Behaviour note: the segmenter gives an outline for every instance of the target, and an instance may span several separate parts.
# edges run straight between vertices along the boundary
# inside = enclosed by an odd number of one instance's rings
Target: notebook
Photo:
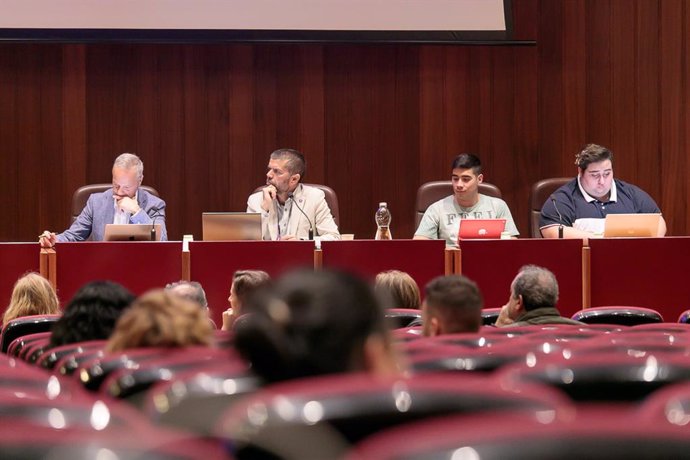
[[[155,229],[155,241],[160,241],[161,237],[161,224],[105,224],[104,241],[152,241],[152,229]]]
[[[648,213],[646,214],[610,214],[605,217],[605,222],[604,237],[656,237],[661,219],[661,214],[657,213]]]
[[[206,212],[202,214],[202,232],[204,241],[243,240],[262,240],[261,228],[261,213],[232,212]]]
[[[467,239],[499,239],[505,228],[506,219],[461,219],[460,221],[458,237],[460,240]]]

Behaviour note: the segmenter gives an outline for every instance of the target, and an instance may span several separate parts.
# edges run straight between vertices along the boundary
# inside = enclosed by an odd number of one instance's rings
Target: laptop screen
[[[250,240],[261,240],[261,213],[232,212],[207,212],[202,214],[202,225],[203,241]]]
[[[458,238],[461,240],[464,239],[499,239],[505,228],[506,219],[461,219],[460,222]]]
[[[108,224],[105,226],[104,241],[152,241],[155,237],[155,241],[160,241],[161,237],[161,224]],[[155,229],[155,236],[151,231]]]
[[[657,237],[658,231],[661,218],[661,214],[657,213],[648,213],[646,214],[610,214],[606,216],[605,221],[604,237]]]

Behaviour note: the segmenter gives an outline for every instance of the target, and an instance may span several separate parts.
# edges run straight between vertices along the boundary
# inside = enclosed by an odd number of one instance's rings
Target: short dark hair
[[[522,296],[523,307],[527,312],[538,308],[555,307],[558,301],[559,293],[559,287],[555,275],[549,270],[545,268],[533,265],[526,265],[521,268],[511,286],[511,294],[514,299]]]
[[[62,317],[53,325],[51,337],[51,345],[56,346],[91,340],[104,340],[109,338],[117,321],[123,312],[135,300],[135,296],[120,284],[110,281],[93,281],[82,286],[68,303]]]
[[[234,287],[235,294],[241,305],[245,304],[249,296],[253,294],[259,288],[266,286],[270,283],[270,277],[267,272],[259,270],[236,270],[233,275],[232,284]]]
[[[455,158],[452,163],[452,170],[457,169],[471,169],[475,175],[479,175],[482,171],[482,167],[480,159],[476,155],[469,153],[462,153]]]
[[[303,154],[297,150],[288,148],[283,148],[275,150],[271,153],[270,158],[275,160],[280,159],[287,159],[286,167],[291,174],[300,174],[300,181],[304,178],[306,171],[306,161]]]
[[[167,284],[165,287],[165,291],[172,291],[174,294],[198,304],[202,307],[206,309],[208,308],[208,303],[205,291],[200,283],[195,281],[190,281],[182,280],[177,282]],[[179,287],[187,287],[190,289],[185,292],[174,292]]]
[[[607,148],[596,144],[588,144],[585,148],[576,154],[575,159],[575,163],[582,171],[586,170],[589,164],[595,163],[607,160],[613,161],[613,152]]]
[[[460,275],[437,276],[425,286],[425,304],[429,312],[438,317],[443,323],[446,333],[477,332],[482,324],[481,313],[483,306],[483,298],[477,285],[467,277]]]
[[[271,288],[262,290],[249,298],[249,313],[235,329],[235,347],[251,364],[254,371],[261,377],[269,382],[326,374],[364,370],[366,366],[364,351],[365,343],[370,336],[379,335],[388,343],[388,335],[385,324],[383,310],[377,302],[370,284],[349,274],[327,270],[300,270],[281,277]]]

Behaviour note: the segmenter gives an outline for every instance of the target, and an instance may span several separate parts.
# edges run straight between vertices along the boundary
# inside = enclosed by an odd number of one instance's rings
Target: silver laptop
[[[105,224],[104,241],[151,241],[151,240],[160,241],[161,237],[161,224]],[[155,228],[155,235],[151,232]]]
[[[608,214],[605,219],[604,237],[657,237],[659,225],[660,224],[661,214],[657,213],[649,213],[645,214]]]
[[[202,232],[204,241],[250,240],[262,240],[261,228],[261,213],[232,212],[206,212],[202,214]]]

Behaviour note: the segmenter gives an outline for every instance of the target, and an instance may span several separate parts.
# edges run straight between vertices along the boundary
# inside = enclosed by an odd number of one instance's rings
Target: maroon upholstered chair
[[[557,178],[550,178],[541,180],[533,184],[530,194],[529,203],[530,201],[530,214],[528,222],[529,233],[532,238],[541,238],[542,236],[539,227],[539,223],[542,207],[546,201],[557,189],[573,179],[572,177],[561,177]]]
[[[33,315],[17,318],[12,320],[6,324],[2,331],[2,352],[6,353],[10,344],[17,338],[25,335],[43,332],[47,332],[51,330],[53,324],[59,319],[61,315]]]
[[[411,325],[411,323],[417,320],[421,320],[422,314],[421,310],[416,309],[398,308],[392,308],[384,310],[386,322],[390,329],[394,329],[405,328]]]
[[[80,187],[73,194],[71,210],[71,218],[70,223],[73,223],[82,211],[90,195],[94,193],[99,193],[112,188],[112,184],[106,183],[101,183],[99,184],[91,184]],[[157,197],[159,197],[159,193],[153,187],[142,185],[138,187]]]
[[[453,194],[452,182],[448,180],[442,181],[435,181],[424,183],[418,188],[416,200],[415,217],[415,229],[417,228],[427,208],[435,202],[445,197]],[[484,182],[479,185],[479,193],[498,198],[502,198],[502,193],[498,187],[489,183]]]
[[[573,315],[572,319],[589,324],[616,324],[630,326],[652,323],[662,323],[664,320],[660,313],[652,309],[634,306],[601,306],[581,310]]]
[[[332,215],[337,226],[340,228],[339,213],[339,208],[337,195],[333,189],[325,185],[320,184],[306,183],[302,184],[304,185],[314,187],[319,189],[323,191],[325,195],[325,199],[330,209]],[[253,193],[255,193],[266,187],[263,185],[254,189]]]

